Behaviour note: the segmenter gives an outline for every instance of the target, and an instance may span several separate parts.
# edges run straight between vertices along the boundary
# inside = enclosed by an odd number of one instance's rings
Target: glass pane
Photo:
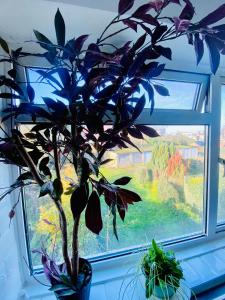
[[[64,99],[60,97],[53,94],[53,91],[55,91],[57,87],[57,85],[55,84],[54,83],[52,87],[51,85],[47,83],[47,80],[42,78],[37,72],[40,69],[36,68],[32,68],[34,69],[28,69],[26,70],[29,81],[35,92],[35,97],[34,102],[37,104],[44,104],[42,97],[49,97],[56,100],[56,99],[60,99],[63,102],[67,103],[68,102]],[[60,79],[58,75],[54,74],[53,77],[60,83],[61,83]]]
[[[161,80],[154,80],[155,84],[164,86],[168,89],[170,96],[162,96],[158,94],[155,90],[155,108],[158,109],[174,109],[193,110],[194,108],[195,101],[198,95],[199,86],[200,85],[196,83],[182,82],[177,81]],[[149,103],[147,103],[146,108],[147,108],[151,107]],[[141,92],[143,95],[143,90]]]
[[[90,257],[135,247],[148,243],[154,238],[158,240],[166,240],[198,234],[203,231],[203,212],[204,168],[205,130],[204,126],[154,126],[161,136],[155,139],[133,140],[143,152],[141,153],[134,149],[116,149],[107,153],[108,158],[114,159],[110,164],[102,167],[101,171],[111,182],[117,178],[128,175],[133,178],[129,185],[130,189],[140,194],[143,201],[129,207],[124,223],[118,219],[118,228],[119,242],[114,236],[112,230],[112,220],[107,208],[102,200],[104,228],[99,237],[86,230],[83,218],[80,230],[80,239],[81,255]],[[54,242],[60,240],[60,234],[58,230],[58,220],[54,205],[49,198],[38,198],[38,194],[35,186],[25,189],[25,199],[27,210],[27,218],[29,230],[30,249],[40,248],[41,243],[46,246],[49,252],[54,248],[55,257],[60,257],[60,245]],[[69,196],[63,195],[63,204],[69,220],[68,224],[69,236],[71,236],[72,228],[72,217],[70,211]],[[69,186],[69,178],[73,176],[73,170],[70,164],[66,164],[63,170],[63,179],[64,189]],[[40,257],[32,253],[33,265],[40,265]]]
[[[219,164],[219,191],[218,210],[218,217],[217,222],[220,223],[224,223],[225,221],[225,167],[221,164]],[[225,87],[223,84],[222,88],[221,107],[221,125],[220,144],[220,157],[221,159],[225,159]]]
[[[194,108],[200,85],[196,83],[185,82],[168,80],[152,80],[152,83],[159,85],[166,86],[169,92],[170,96],[162,96],[155,91],[155,97],[154,95],[155,105],[155,109],[177,109],[190,110],[194,109]],[[51,93],[55,90],[54,87],[47,84],[47,80],[40,80],[40,75],[34,70],[39,70],[36,68],[32,69],[27,69],[27,73],[29,77],[31,84],[35,91],[35,104],[43,104],[42,96],[49,97],[53,99],[59,99],[66,103],[68,102],[64,99]],[[150,108],[150,104],[148,100],[148,95],[146,91],[141,87],[140,92],[136,95],[146,95],[146,108]],[[54,77],[61,83],[59,77],[55,73]],[[57,87],[57,85],[54,86]]]

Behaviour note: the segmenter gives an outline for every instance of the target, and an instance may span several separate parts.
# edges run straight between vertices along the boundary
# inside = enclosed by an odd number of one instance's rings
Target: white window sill
[[[186,280],[186,284],[196,293],[202,292],[224,282],[225,282],[225,240],[224,233],[220,233],[218,239],[210,242],[203,242],[196,246],[185,246],[181,249],[176,250],[176,257],[183,262],[181,262],[184,272],[184,276]],[[137,273],[143,253],[137,253],[112,259],[92,264],[93,268],[92,290],[90,300],[109,300],[118,299],[118,295],[121,285],[126,286],[123,282],[126,281],[127,285]],[[24,287],[19,298],[19,299],[40,300],[50,300],[55,299],[51,292],[48,291],[48,288],[40,285],[32,278]],[[43,282],[47,283],[43,275],[39,275],[38,279]],[[144,291],[144,286],[138,288],[141,295]]]

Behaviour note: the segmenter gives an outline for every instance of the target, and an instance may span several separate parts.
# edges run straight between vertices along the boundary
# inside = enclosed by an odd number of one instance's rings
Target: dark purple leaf
[[[33,127],[32,127],[31,131],[36,131],[37,132],[43,130],[47,129],[45,128],[49,128],[53,127],[53,124],[49,123],[42,123],[38,124]]]
[[[144,45],[146,38],[146,33],[144,34],[139,38],[138,39],[132,48],[132,51],[136,52],[136,51]]]
[[[73,215],[74,220],[75,219],[82,213],[85,208],[87,204],[89,195],[88,184],[82,184],[81,186],[77,187],[71,196],[70,202],[71,206],[71,210]]]
[[[16,79],[17,72],[16,69],[12,69],[8,71],[8,75],[14,79]]]
[[[172,20],[174,23],[176,31],[176,33],[186,32],[188,29],[190,25],[190,20],[177,18],[178,17],[174,17]]]
[[[205,39],[206,43],[208,47],[210,59],[210,64],[212,73],[214,74],[216,73],[220,63],[220,53],[217,47],[216,46],[215,39],[211,38],[213,37],[206,36]]]
[[[208,26],[217,22],[224,18],[225,18],[225,4],[222,5],[214,11],[212,12],[201,20],[199,23],[199,26],[202,27]]]
[[[170,96],[168,89],[165,87],[164,86],[153,83],[153,85],[156,91],[162,96]]]
[[[117,240],[118,240],[117,228],[116,217],[116,209],[114,204],[111,208],[111,212],[113,217],[113,232]]]
[[[58,201],[63,193],[63,187],[62,183],[60,179],[56,178],[53,182],[54,193],[56,197],[57,200],[58,198]]]
[[[47,50],[52,50],[53,45],[51,41],[45,36],[43,34],[36,30],[34,30],[34,35],[35,33],[36,38],[40,44],[41,47]]]
[[[160,136],[159,135],[156,130],[148,126],[144,125],[135,125],[142,133],[152,138],[156,137]]]
[[[145,96],[142,96],[137,103],[134,109],[134,111],[132,115],[132,119],[133,121],[137,119],[143,110],[145,106],[146,100],[145,101]]]
[[[96,191],[93,191],[90,196],[88,202],[87,207],[85,213],[85,220],[87,228],[96,234],[99,234],[102,229],[103,225],[101,213],[101,209],[100,200],[98,195]]]
[[[143,139],[143,135],[142,134],[138,129],[131,127],[129,128],[127,128],[128,133],[133,137],[139,139]]]
[[[137,202],[142,201],[140,196],[134,192],[129,190],[120,188],[118,192],[119,195],[122,201],[126,204],[134,204],[132,203]]]
[[[137,17],[136,18],[141,20],[146,23],[154,26],[158,26],[159,24],[156,18],[155,19],[152,15],[148,14],[145,14]]]
[[[26,173],[22,173],[17,179],[17,181],[21,181],[28,180],[28,179],[33,180],[33,176],[31,172],[24,172]]]
[[[180,6],[180,0],[170,0],[170,4],[171,3],[179,4]]]
[[[33,149],[35,150],[29,152],[29,154],[36,166],[38,164],[39,160],[44,154],[44,152],[42,152],[36,148],[37,149]]]
[[[11,93],[0,93],[0,98],[7,99],[24,99],[19,95],[18,95]]]
[[[20,96],[24,96],[23,90],[21,88],[17,82],[13,80],[8,78],[4,78],[3,80],[3,84],[8,87],[12,89],[13,91],[17,92]]]
[[[7,43],[4,39],[0,37],[0,45],[5,52],[9,54],[9,48]]]
[[[64,88],[68,88],[70,85],[71,79],[70,74],[67,68],[58,68],[54,70],[56,71],[54,72],[57,72],[64,87]]]
[[[167,47],[168,48],[158,45],[156,46],[154,46],[154,48],[156,52],[170,60],[172,60],[172,53],[171,49]]]
[[[153,7],[152,3],[149,3],[145,4],[141,6],[133,13],[132,17],[139,17],[143,15],[148,13],[150,9],[154,8]]]
[[[195,10],[192,4],[189,0],[185,0],[186,4],[179,17],[179,19],[183,20],[183,19],[187,20],[191,20],[193,18],[195,11]]]
[[[104,196],[106,204],[110,207],[113,205],[115,205],[116,201],[116,192],[113,190],[106,189],[109,187],[105,186],[103,187],[104,189]]]
[[[135,0],[120,0],[119,2],[118,9],[118,13],[121,15],[125,13],[133,7],[134,1]]]
[[[33,103],[35,96],[35,92],[32,86],[28,83],[27,86],[27,94],[29,99],[31,103]]]
[[[152,43],[155,44],[162,36],[167,30],[169,28],[165,25],[160,25],[156,27],[152,35]]]
[[[10,219],[10,220],[14,218],[15,214],[15,210],[13,209],[11,209],[8,215]]]
[[[87,39],[88,39],[89,35],[82,35],[78,37],[74,42],[74,46],[75,50],[77,50],[79,53],[83,47],[84,44]]]
[[[140,25],[144,31],[150,35],[151,37],[152,33],[152,30],[148,27],[141,23]]]
[[[122,221],[124,221],[125,217],[125,213],[126,213],[127,206],[125,205],[124,204],[122,200],[119,195],[118,193],[117,195],[117,209],[119,214]]]
[[[193,34],[191,33],[187,33],[188,43],[191,45],[195,44],[194,43]]]
[[[198,33],[194,35],[194,44],[195,50],[197,61],[197,65],[199,64],[203,56],[204,52],[204,44],[202,39],[200,38]]]
[[[165,68],[165,64],[160,64],[160,66],[158,62],[152,62],[147,65],[145,65],[143,69],[144,75],[147,79],[150,78],[159,76],[163,71]]]
[[[98,46],[99,45],[97,45],[93,43],[88,46],[88,47],[84,61],[84,64],[85,68],[89,68],[93,67],[96,63],[97,62],[99,61],[100,55],[100,50]]]
[[[118,185],[127,185],[130,181],[132,178],[130,177],[122,177],[118,179],[113,182],[113,184]]]
[[[127,19],[123,21],[123,24],[134,30],[136,33],[137,31],[137,22],[136,22],[132,20]]]
[[[58,8],[55,16],[55,29],[58,45],[59,45],[63,47],[65,44],[65,23],[63,18]]]

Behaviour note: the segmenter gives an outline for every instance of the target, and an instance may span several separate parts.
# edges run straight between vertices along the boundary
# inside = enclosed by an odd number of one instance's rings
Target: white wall
[[[22,42],[34,39],[33,29],[37,29],[54,41],[55,40],[54,23],[54,16],[58,7],[60,9],[65,19],[67,31],[67,39],[73,38],[81,34],[90,34],[90,41],[96,41],[97,37],[104,28],[115,15],[115,12],[103,10],[101,9],[116,9],[116,5],[105,4],[109,2],[102,0],[97,0],[96,5],[97,9],[79,6],[83,4],[81,0],[60,0],[56,1],[32,0],[0,0],[0,33],[3,37],[31,50],[34,46],[34,44]],[[173,62],[167,65],[171,68],[179,68],[202,72],[210,72],[207,48],[202,64],[196,69],[196,60],[193,47],[187,44],[187,37],[173,41],[169,44],[173,51]],[[222,0],[213,0],[206,4],[204,0],[193,0],[196,6],[196,20],[200,19],[225,1]],[[135,40],[135,33],[131,30],[120,35],[120,40]],[[171,9],[168,11],[169,15],[173,16],[178,14],[177,10],[179,6],[171,5]],[[85,0],[83,5],[89,5],[91,1]],[[110,2],[117,4],[118,0],[109,1]],[[221,65],[225,66],[224,56]],[[66,4],[61,2],[69,2],[75,4]],[[95,1],[92,1],[92,8]]]
[[[21,289],[21,278],[20,273],[19,260],[23,259],[21,254],[20,258],[19,255],[18,248],[16,241],[16,234],[14,228],[15,219],[13,220],[9,228],[10,221],[8,215],[12,207],[15,202],[16,201],[9,196],[0,202],[0,300],[16,300]],[[0,162],[0,187],[6,187],[10,186],[11,182],[11,169],[6,165]],[[3,71],[3,66],[0,67],[0,73],[4,72]],[[0,99],[0,111],[2,108],[2,103]],[[0,190],[0,194],[4,191]],[[0,135],[2,132],[0,129]]]

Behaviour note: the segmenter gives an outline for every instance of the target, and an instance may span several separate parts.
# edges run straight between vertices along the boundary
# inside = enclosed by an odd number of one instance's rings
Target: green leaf
[[[72,284],[68,276],[62,274],[61,276],[60,274],[60,278],[64,284],[70,287],[72,287]]]
[[[56,34],[58,45],[62,46],[62,48],[65,44],[65,23],[63,18],[59,10],[60,9],[58,9],[55,16],[55,28]]]
[[[60,291],[60,293],[59,297],[61,298],[63,296],[68,296],[73,295],[77,292],[71,289],[69,289],[67,290]]]
[[[66,286],[63,284],[59,284],[55,285],[48,289],[51,291],[59,291],[63,290],[68,289],[68,286]]]
[[[4,39],[0,37],[0,45],[5,52],[9,54],[9,48],[7,43]]]

